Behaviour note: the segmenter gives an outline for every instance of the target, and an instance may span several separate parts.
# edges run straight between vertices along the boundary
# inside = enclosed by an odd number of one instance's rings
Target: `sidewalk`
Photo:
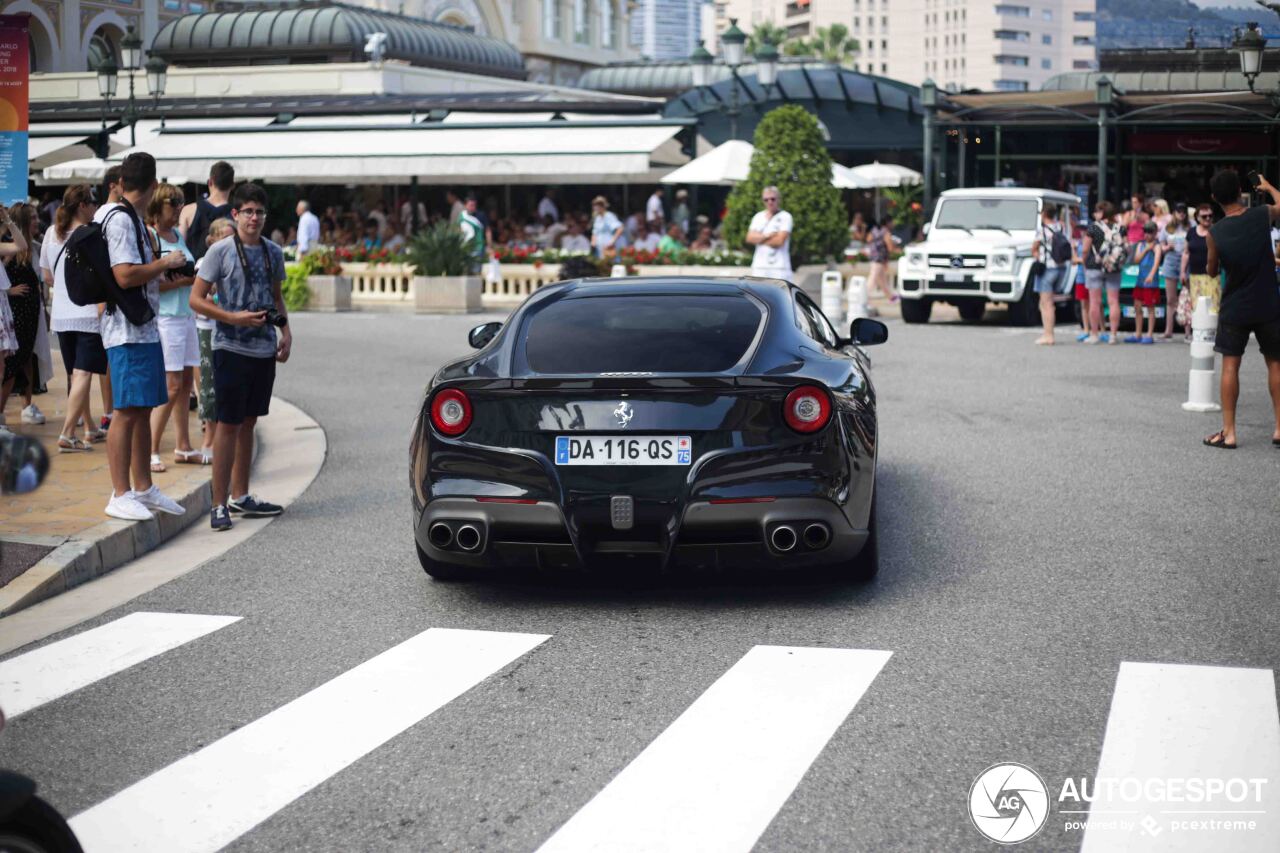
[[[159,488],[187,508],[185,516],[176,517],[163,514],[148,523],[132,523],[109,518],[103,511],[111,491],[105,444],[95,444],[92,452],[59,454],[56,442],[66,410],[66,382],[56,345],[53,352],[55,375],[48,382],[49,393],[32,398],[48,419],[44,425],[21,424],[21,399],[11,396],[5,414],[11,431],[39,438],[50,454],[50,471],[41,488],[30,494],[0,497],[0,616],[100,575],[157,547],[193,521],[204,517],[210,507],[208,466],[173,464],[173,424],[168,425],[160,453],[169,470],[152,475]],[[91,392],[91,410],[97,419],[102,414],[100,393],[95,379]],[[199,420],[191,412],[192,440],[200,446]]]

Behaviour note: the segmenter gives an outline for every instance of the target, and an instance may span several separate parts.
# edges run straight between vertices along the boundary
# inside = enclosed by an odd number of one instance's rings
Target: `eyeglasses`
[[[238,213],[249,218],[265,218],[267,212],[265,209],[255,208],[240,208]]]
[[[777,202],[779,198],[775,197],[763,197],[762,201],[766,202]]]

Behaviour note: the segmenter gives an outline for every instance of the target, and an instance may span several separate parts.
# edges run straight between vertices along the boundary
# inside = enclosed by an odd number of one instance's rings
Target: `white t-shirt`
[[[661,238],[656,234],[651,232],[642,237],[637,237],[634,241],[634,246],[637,250],[641,250],[649,252],[657,252]]]
[[[771,218],[767,211],[760,211],[751,220],[748,230],[759,232],[767,236],[780,232],[785,232],[789,235],[781,247],[768,246],[762,243],[756,245],[752,263],[752,274],[771,274],[774,278],[778,272],[789,274],[792,272],[789,248],[790,242],[790,235],[793,229],[793,218],[788,212],[781,210]]]
[[[1038,234],[1041,246],[1040,260],[1045,264],[1046,269],[1058,269],[1061,265],[1052,258],[1052,252],[1053,234],[1062,232],[1061,226],[1047,224],[1042,222]]]
[[[303,253],[309,250],[320,241],[320,223],[318,218],[311,210],[307,210],[300,216],[297,233],[297,244],[299,253]]]
[[[546,216],[550,216],[554,221],[559,221],[559,211],[553,200],[545,196],[540,201],[537,208],[537,215],[539,220],[543,220]]]
[[[128,213],[119,213],[108,218],[103,214],[105,239],[107,243],[110,261],[113,267],[119,264],[147,264],[154,259],[152,248],[144,233],[142,241],[143,255],[139,256],[135,225]],[[100,318],[100,331],[105,349],[130,343],[159,343],[158,325],[154,317],[143,326],[136,326],[129,322],[122,311],[118,309],[114,311],[105,311]],[[159,293],[160,277],[156,276],[144,286],[146,298],[155,314],[159,314]],[[121,208],[123,204],[108,206],[114,209]]]
[[[646,206],[646,219],[650,222],[664,218],[663,206],[662,199],[655,193],[649,197]]]
[[[58,238],[55,226],[46,231],[40,257],[41,277],[44,278],[44,271],[49,271],[53,278],[53,297],[51,317],[51,331],[58,332],[100,333],[99,315],[95,305],[80,306],[71,301],[68,295],[65,278],[66,255],[62,251],[65,241]]]
[[[576,234],[574,235],[567,235],[562,239],[560,247],[563,251],[570,252],[586,252],[590,251],[590,244],[588,239],[582,234]]]

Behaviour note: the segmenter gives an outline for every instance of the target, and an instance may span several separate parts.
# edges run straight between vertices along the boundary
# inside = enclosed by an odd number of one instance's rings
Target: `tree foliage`
[[[755,149],[747,179],[733,189],[728,198],[728,212],[724,226],[724,236],[730,246],[743,246],[750,219],[762,208],[760,200],[763,188],[773,185],[779,187],[783,208],[792,215],[794,222],[791,244],[793,263],[821,261],[843,249],[847,242],[847,217],[838,190],[831,183],[831,160],[816,119],[800,106],[792,104],[778,107],[767,113],[757,127],[754,138]]]
[[[753,55],[766,43],[777,46],[786,41],[788,34],[785,27],[775,25],[770,20],[756,24],[748,37],[745,46],[745,50],[748,55]]]
[[[844,24],[834,24],[827,27],[818,27],[811,39],[799,38],[786,43],[782,52],[792,56],[811,56],[829,63],[847,66],[852,65],[860,48],[858,41],[849,35],[849,30]]]

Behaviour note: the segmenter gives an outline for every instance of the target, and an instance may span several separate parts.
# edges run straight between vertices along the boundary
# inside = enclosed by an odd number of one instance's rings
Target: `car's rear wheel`
[[[958,302],[957,308],[961,317],[965,322],[974,323],[981,321],[984,315],[986,308],[985,302],[976,300]]]
[[[932,300],[926,297],[917,299],[901,299],[899,303],[903,320],[907,323],[916,324],[929,323],[932,306]]]
[[[477,572],[435,560],[425,553],[423,549],[415,542],[415,547],[420,564],[424,571],[435,580],[446,581],[464,580],[475,576]]]
[[[877,515],[876,507],[877,497],[873,494],[870,512],[868,520],[868,537],[863,547],[859,552],[847,565],[846,576],[858,583],[866,583],[872,581],[878,573],[878,548]]]
[[[1041,318],[1039,306],[1039,295],[1034,291],[1033,282],[1028,280],[1022,297],[1018,302],[1010,304],[1009,312],[1012,323],[1019,326],[1033,326],[1041,324]]]

